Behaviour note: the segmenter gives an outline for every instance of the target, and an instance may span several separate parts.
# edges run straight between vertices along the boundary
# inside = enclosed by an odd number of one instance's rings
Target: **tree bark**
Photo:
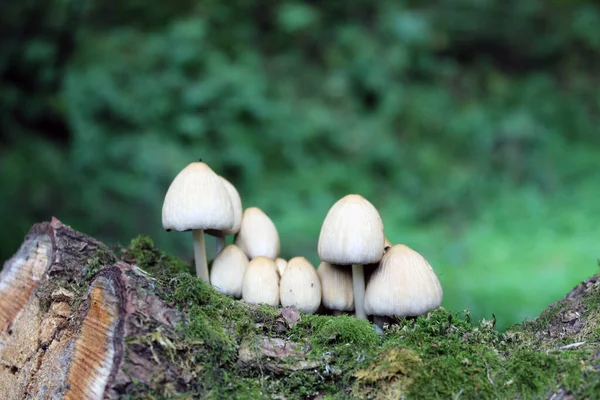
[[[111,399],[120,397],[133,387],[163,393],[189,393],[189,388],[199,388],[195,373],[204,367],[190,368],[191,356],[182,361],[182,353],[201,352],[203,348],[177,345],[182,336],[177,331],[178,324],[187,319],[186,305],[168,303],[156,292],[160,282],[133,263],[122,260],[101,243],[53,219],[33,226],[16,254],[5,263],[0,275],[0,395],[1,399]],[[416,353],[384,350],[373,359],[373,365],[358,372],[345,371],[331,361],[336,357],[335,352],[326,352],[310,357],[312,339],[293,337],[289,333],[302,318],[294,309],[280,309],[276,317],[266,323],[264,315],[248,308],[249,315],[256,315],[251,336],[236,339],[236,359],[228,368],[241,374],[262,379],[266,373],[272,374],[269,381],[289,379],[291,383],[300,372],[320,382],[329,379],[338,386],[343,397],[360,396],[356,388],[348,386],[359,381],[374,386],[380,380],[392,383],[411,372],[400,367],[394,374],[377,379],[367,374],[378,371],[377,356],[388,365],[400,356],[420,366]],[[508,332],[503,341],[525,333],[538,352],[571,351],[587,345],[593,340],[599,318],[591,317],[590,294],[600,292],[599,278],[595,275],[579,285],[564,298],[544,311],[540,319]],[[582,353],[581,363],[589,366],[583,379],[599,379],[592,369],[600,369],[600,354]],[[487,367],[476,370],[482,380],[477,384],[495,385],[504,372],[494,375]],[[546,398],[571,398],[570,392],[558,381],[556,386],[548,388]],[[483,323],[480,330],[475,329],[458,337],[462,347],[486,329]],[[457,329],[448,318],[446,333],[453,334]],[[334,342],[339,332],[319,339]],[[413,377],[398,386],[405,390],[412,383]],[[311,395],[303,394],[297,398],[320,397],[316,389]],[[514,384],[516,378],[507,381],[498,390]],[[561,347],[555,345],[568,339],[574,342]],[[464,387],[451,392],[462,394]],[[423,346],[419,338],[415,348]],[[275,397],[277,389],[271,389]]]
[[[86,279],[95,258],[102,250],[109,258],[114,257],[104,245],[53,219],[50,223],[37,224],[30,231],[16,255],[5,264],[0,277],[0,387],[5,389],[1,398],[8,399],[37,398],[52,399],[95,399],[119,397],[120,388],[134,381],[145,382],[162,368],[150,358],[148,346],[126,344],[127,337],[153,332],[158,328],[166,331],[173,330],[181,316],[179,312],[165,304],[148,290],[153,279],[135,266],[114,259],[113,265],[100,270],[83,290],[78,288]]]

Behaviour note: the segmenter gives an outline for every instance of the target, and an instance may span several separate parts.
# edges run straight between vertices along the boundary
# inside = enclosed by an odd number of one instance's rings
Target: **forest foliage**
[[[0,259],[9,258],[32,223],[56,216],[77,229],[112,242],[124,242],[140,233],[150,234],[161,248],[190,258],[187,234],[162,232],[159,216],[163,197],[172,178],[189,162],[201,158],[238,187],[245,206],[258,205],[273,218],[281,234],[283,256],[304,255],[316,263],[316,243],[321,223],[330,205],[347,193],[361,193],[379,208],[390,240],[410,244],[425,255],[440,274],[448,308],[471,307],[475,317],[498,315],[500,327],[534,315],[594,270],[598,249],[597,223],[592,217],[600,214],[600,131],[600,97],[598,71],[600,64],[600,6],[593,1],[437,0],[432,2],[359,0],[352,2],[178,0],[156,3],[127,0],[120,2],[50,0],[46,2],[4,2],[0,7],[0,211],[4,225],[0,233]]]

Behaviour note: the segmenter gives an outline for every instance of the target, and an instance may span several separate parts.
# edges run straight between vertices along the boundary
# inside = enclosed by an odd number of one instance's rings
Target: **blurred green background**
[[[427,2],[405,1],[187,1],[154,2],[127,0],[119,2],[52,0],[4,2],[0,5],[0,38],[0,260],[12,256],[31,224],[55,216],[75,228],[117,245],[140,233],[149,234],[161,248],[190,260],[192,234],[162,231],[160,215],[163,197],[173,177],[190,162],[202,158],[239,188],[245,206],[257,205],[268,213],[279,228],[284,258],[302,254],[317,264],[316,245],[320,227],[330,205],[347,193],[361,193],[379,208],[389,240],[408,244],[427,257],[438,273],[445,291],[444,305],[454,311],[469,307],[476,318],[497,316],[500,329],[534,315],[598,269],[600,220],[600,6],[592,1],[439,0]]]

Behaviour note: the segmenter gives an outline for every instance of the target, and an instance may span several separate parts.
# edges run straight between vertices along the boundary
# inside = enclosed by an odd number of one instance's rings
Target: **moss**
[[[423,366],[421,358],[413,351],[403,348],[397,348],[381,354],[366,368],[358,370],[354,375],[357,379],[352,392],[353,395],[360,398],[380,398],[399,399],[406,395],[408,389],[412,384],[415,378],[418,377]]]
[[[311,315],[304,315],[300,324],[296,325],[295,331],[292,331],[292,337],[303,337],[312,336],[314,344],[318,344],[324,347],[329,347],[333,345],[353,346],[356,348],[368,349],[376,345],[380,342],[380,338],[374,329],[373,325],[364,320],[344,315],[335,317],[322,315]]]
[[[473,323],[468,311],[453,313],[442,308],[421,317],[397,320],[378,335],[369,322],[347,316],[303,315],[292,329],[286,326],[278,309],[268,306],[252,306],[224,295],[190,274],[191,265],[176,261],[153,248],[148,238],[136,238],[122,255],[135,259],[137,264],[158,276],[157,292],[163,299],[179,308],[186,317],[171,337],[160,332],[136,339],[151,346],[158,356],[177,364],[183,373],[195,377],[191,382],[165,386],[161,392],[144,391],[145,398],[304,398],[319,397],[325,399],[370,398],[524,398],[546,397],[561,390],[583,398],[592,397],[600,387],[598,345],[594,342],[600,335],[600,312],[598,286],[589,287],[579,302],[561,301],[552,305],[538,318],[501,333],[496,330],[494,319]],[[237,359],[241,343],[256,340],[262,336],[288,340],[310,349],[300,360],[311,368],[299,368],[299,358],[277,359],[280,370],[269,367],[270,359],[259,359],[250,366],[238,366]],[[550,337],[544,333],[551,329],[561,329],[565,313],[579,309],[587,324],[568,335]],[[566,351],[559,346],[577,340],[590,341],[586,346]]]
[[[175,257],[166,254],[155,248],[154,243],[148,236],[141,235],[131,240],[127,248],[121,250],[120,257],[126,261],[135,264],[139,267],[158,278],[170,276],[177,273],[186,272],[193,273],[193,267],[190,263],[186,263]]]
[[[107,248],[101,246],[92,257],[89,258],[87,264],[84,268],[83,274],[85,281],[91,280],[100,269],[113,265],[117,260],[114,254]]]

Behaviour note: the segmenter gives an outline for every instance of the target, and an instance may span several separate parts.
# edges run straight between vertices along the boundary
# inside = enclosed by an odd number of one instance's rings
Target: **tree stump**
[[[95,399],[118,397],[119,388],[133,381],[144,382],[157,371],[154,361],[150,364],[143,349],[125,344],[127,336],[149,333],[159,327],[165,331],[172,330],[181,317],[179,312],[171,308],[146,289],[152,285],[152,278],[135,266],[114,259],[114,265],[100,270],[89,282],[88,288],[81,288],[100,251],[110,258],[114,256],[103,244],[70,228],[54,219],[49,223],[41,223],[32,228],[16,255],[5,264],[0,277],[0,387],[4,388],[2,399],[36,398]],[[128,360],[123,359],[127,350]]]

